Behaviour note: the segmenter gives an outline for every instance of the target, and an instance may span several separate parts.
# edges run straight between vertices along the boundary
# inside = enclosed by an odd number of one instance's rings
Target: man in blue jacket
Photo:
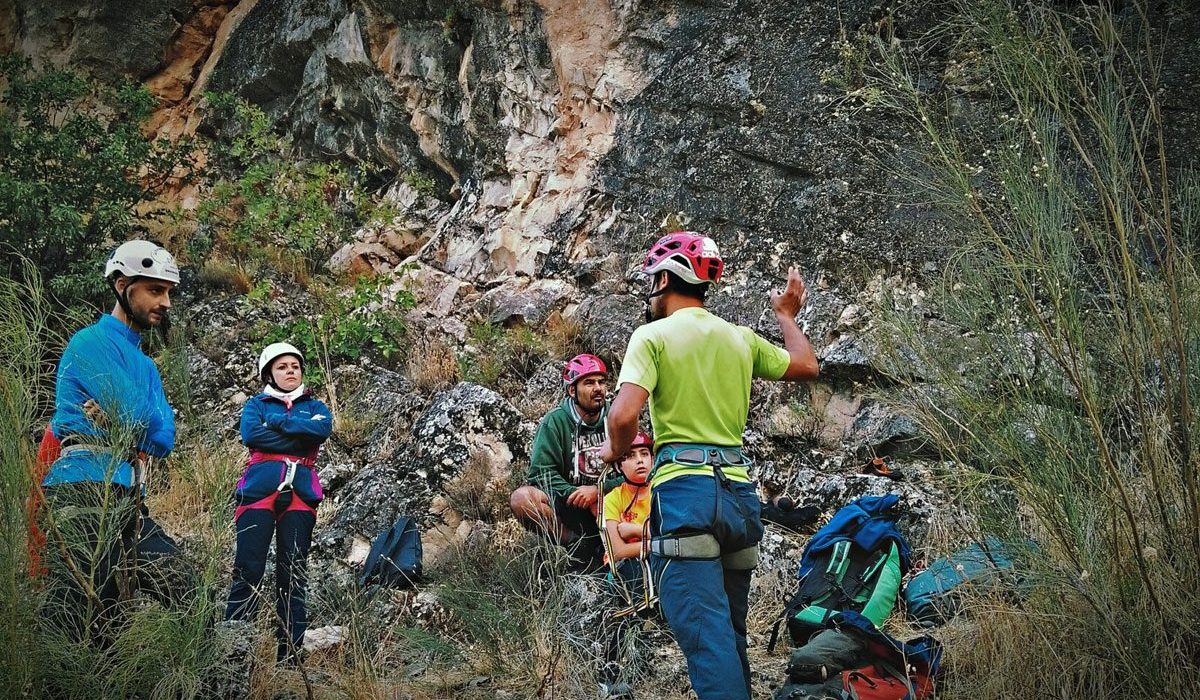
[[[43,482],[47,507],[46,520],[49,575],[46,618],[63,626],[73,638],[107,641],[112,608],[141,588],[168,604],[176,602],[183,592],[179,590],[185,577],[176,545],[146,513],[142,501],[148,458],[165,458],[175,446],[175,421],[155,364],[141,349],[141,333],[167,323],[171,292],[179,282],[179,271],[170,253],[152,242],[136,240],[119,245],[105,265],[105,280],[118,298],[111,312],[72,336],[58,365],[55,406],[51,429],[62,445],[61,456],[52,464]]]

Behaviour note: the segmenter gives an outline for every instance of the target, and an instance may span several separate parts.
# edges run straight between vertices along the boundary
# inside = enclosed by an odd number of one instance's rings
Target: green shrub
[[[230,259],[252,260],[278,267],[301,280],[320,269],[331,254],[348,239],[371,205],[356,179],[343,164],[298,161],[290,157],[288,142],[271,131],[269,119],[261,109],[226,94],[208,94],[206,100],[218,129],[218,138],[209,150],[214,154],[211,192],[196,212],[201,225],[212,230],[208,240],[196,243],[196,255],[207,255],[205,248],[218,250]],[[270,258],[271,251],[282,257],[276,261]]]
[[[402,181],[420,194],[427,197],[434,197],[437,193],[437,182],[431,177],[419,171],[411,171],[404,174]]]
[[[509,329],[483,321],[475,321],[468,325],[468,343],[472,349],[459,354],[459,376],[464,380],[492,387],[505,385],[519,386],[529,379],[547,357],[545,343],[534,328],[522,323]]]
[[[187,177],[191,163],[191,145],[186,139],[173,145],[163,140],[149,141],[140,130],[157,103],[144,87],[128,83],[112,88],[62,68],[34,70],[27,58],[12,54],[0,58],[0,80],[6,84],[0,100],[0,250],[3,254],[2,273],[10,278],[21,270],[21,257],[33,261],[57,299],[69,305],[106,303],[109,297],[101,277],[104,259],[113,243],[139,235],[143,223],[135,207],[156,197],[171,178]]]
[[[404,348],[407,330],[402,313],[416,303],[410,293],[400,291],[394,300],[385,302],[383,291],[386,278],[358,278],[349,294],[327,289],[316,295],[320,309],[315,316],[298,318],[284,325],[271,327],[261,340],[262,344],[284,341],[293,343],[303,351],[306,357],[317,359],[306,367],[306,380],[316,384],[324,380],[328,370],[338,363],[358,360],[366,351],[373,351],[387,360]]]
[[[920,399],[906,405],[953,465],[944,481],[985,531],[1039,540],[1042,556],[1029,563],[1038,586],[1022,608],[976,600],[976,627],[951,651],[949,697],[1188,697],[1200,681],[1200,632],[1200,450],[1197,446],[1200,338],[1200,278],[1195,265],[1200,190],[1195,175],[1167,161],[1155,41],[1162,37],[1139,10],[1117,14],[1106,4],[1076,6],[1068,13],[1050,4],[1028,3],[1015,10],[1006,2],[960,2],[957,17],[941,31],[995,98],[970,123],[944,108],[909,70],[916,56],[884,49],[883,73],[876,79],[887,105],[920,135],[904,176],[956,223],[965,237],[935,294],[930,318],[906,312],[900,298],[884,299],[882,338],[892,340],[892,374]]]

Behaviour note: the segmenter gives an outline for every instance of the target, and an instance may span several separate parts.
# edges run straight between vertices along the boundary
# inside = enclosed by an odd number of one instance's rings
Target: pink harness
[[[269,461],[278,461],[284,464],[280,474],[281,486],[289,468],[289,464],[302,465],[312,469],[315,465],[318,450],[314,450],[308,454],[303,456],[263,452],[251,449],[247,463],[247,469],[256,464]],[[276,511],[275,501],[285,491],[280,489],[250,504],[235,507],[235,520],[248,510],[257,509]],[[285,513],[293,511],[305,511],[315,513],[316,509],[301,498],[296,497],[289,481],[286,491],[291,497],[291,501],[283,512],[276,515],[277,520],[282,517]],[[320,496],[320,484],[314,479],[315,488]],[[246,476],[244,473],[239,487],[245,482]]]

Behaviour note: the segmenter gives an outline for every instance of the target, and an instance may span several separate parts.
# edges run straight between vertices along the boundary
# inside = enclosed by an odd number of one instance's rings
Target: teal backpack
[[[1033,551],[1037,547],[1031,540],[1015,546],[1007,545],[996,538],[990,536],[949,556],[935,560],[923,571],[913,577],[906,586],[904,596],[906,610],[912,620],[925,626],[932,626],[944,622],[961,611],[964,594],[972,591],[986,594],[1021,593],[1022,583],[1016,572],[1013,556],[1019,550]]]

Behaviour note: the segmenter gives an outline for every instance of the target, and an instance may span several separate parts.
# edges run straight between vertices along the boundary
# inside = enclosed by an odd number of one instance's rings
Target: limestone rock
[[[74,65],[107,77],[124,76],[144,80],[161,65],[164,49],[181,26],[180,18],[192,14],[192,0],[131,0],[127,2],[82,2],[78,0],[40,0],[36,2],[16,2],[20,33],[17,46],[23,53],[56,65]]]
[[[515,458],[526,459],[533,429],[513,406],[493,391],[479,385],[461,383],[438,395],[412,424],[410,435],[387,452],[373,446],[383,438],[372,441],[366,467],[347,483],[334,498],[337,510],[330,523],[317,534],[315,556],[327,562],[345,559],[355,536],[370,541],[403,514],[425,520],[434,497],[476,454],[483,455],[498,468],[503,468]]]
[[[580,302],[576,317],[589,344],[589,350],[598,355],[607,362],[614,362],[623,357],[627,342],[634,329],[642,322],[644,307],[642,300],[631,295],[621,296],[587,296]]]
[[[872,456],[911,456],[931,453],[931,448],[915,422],[909,417],[899,414],[879,401],[868,401],[855,417],[844,438],[845,450],[862,461]]]
[[[568,284],[560,280],[552,279],[540,279],[532,282],[527,278],[518,278],[507,282],[483,294],[478,304],[489,321],[494,324],[509,325],[516,323],[525,323],[535,326],[541,325],[560,302],[564,300],[574,289]]]
[[[329,625],[306,630],[303,641],[303,647],[306,652],[313,652],[338,646],[342,644],[346,637],[346,630],[341,626]]]
[[[475,290],[472,285],[431,266],[409,259],[405,263],[394,284],[392,293],[402,290],[413,295],[416,303],[414,313],[435,318],[445,318],[458,308],[458,304]]]

